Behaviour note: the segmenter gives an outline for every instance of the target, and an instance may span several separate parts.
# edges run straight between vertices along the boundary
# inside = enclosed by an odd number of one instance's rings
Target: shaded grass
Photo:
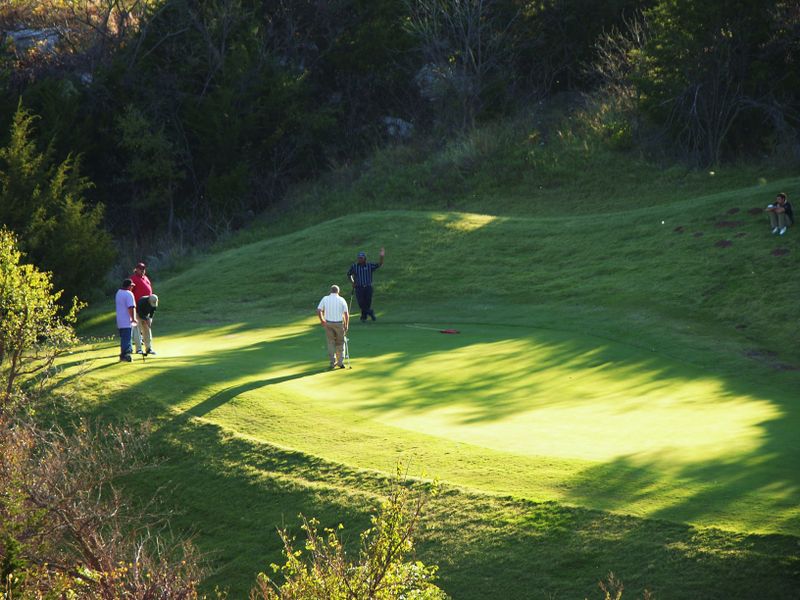
[[[595,582],[612,570],[622,577],[631,596],[646,588],[668,598],[775,598],[791,596],[800,579],[795,537],[746,535],[711,529],[699,529],[655,519],[644,520],[556,504],[525,501],[509,497],[477,495],[445,485],[429,502],[417,549],[420,560],[441,565],[442,587],[455,598],[504,597],[508,598],[597,597]],[[139,495],[146,495],[164,484],[173,504],[181,508],[173,518],[173,526],[194,531],[199,548],[208,554],[213,572],[204,586],[227,586],[232,597],[245,597],[255,572],[280,559],[280,543],[274,528],[283,524],[299,536],[297,513],[317,515],[324,527],[346,522],[346,536],[352,544],[388,485],[387,478],[371,471],[357,470],[227,433],[218,427],[178,418],[162,425],[154,448],[169,460],[155,472],[128,483]]]
[[[389,471],[400,456],[447,481],[493,492],[512,493],[538,500],[561,500],[591,507],[754,531],[800,532],[800,512],[792,499],[798,494],[796,430],[799,416],[792,401],[797,376],[777,377],[753,364],[746,381],[653,353],[650,349],[552,329],[459,324],[462,334],[444,337],[431,327],[385,322],[378,326],[364,325],[350,333],[355,370],[327,373],[322,330],[306,326],[260,328],[236,326],[161,339],[158,358],[138,367],[135,379],[168,410],[220,425],[259,441],[268,441],[350,465]],[[121,370],[101,367],[86,374],[86,380],[103,382]],[[119,390],[118,411],[130,407],[131,393]],[[103,365],[103,349],[90,357],[95,365]]]
[[[444,588],[457,598],[586,597],[610,569],[624,579],[628,596],[648,587],[664,598],[789,598],[798,587],[798,390],[800,350],[794,340],[799,318],[791,309],[800,291],[796,278],[800,250],[796,236],[770,237],[761,208],[778,191],[796,188],[800,180],[752,167],[705,172],[651,165],[532,119],[482,132],[439,148],[394,148],[295,192],[292,208],[255,227],[166,281],[152,274],[162,301],[154,326],[159,357],[133,365],[116,365],[113,337],[86,347],[65,370],[63,382],[83,388],[87,411],[112,417],[156,418],[163,466],[130,485],[141,496],[168,484],[179,530],[194,530],[216,569],[206,585],[230,586],[233,597],[244,597],[256,571],[280,557],[275,527],[303,512],[331,525],[343,520],[352,533],[364,526],[398,458],[410,460],[415,471],[444,479],[444,494],[433,500],[419,552],[424,560],[440,564]],[[377,323],[352,330],[353,372],[325,373],[324,338],[311,315],[329,283],[340,283],[357,250],[366,249],[373,259],[385,244],[388,262],[376,276]],[[83,333],[110,337],[114,326],[105,307],[87,315]],[[459,327],[459,336],[440,336],[437,328]],[[89,372],[76,378],[81,360]]]
[[[490,124],[458,138],[439,143],[423,142],[380,149],[365,162],[346,166],[315,181],[294,187],[281,207],[265,213],[250,227],[220,245],[225,248],[292,232],[352,213],[389,210],[436,210],[483,213],[506,216],[560,217],[567,212],[573,215],[595,215],[669,204],[736,189],[770,185],[795,175],[793,169],[766,160],[764,164],[732,164],[710,170],[697,170],[674,164],[663,164],[611,149],[605,141],[586,132],[575,134],[575,124],[543,108],[512,120]]]

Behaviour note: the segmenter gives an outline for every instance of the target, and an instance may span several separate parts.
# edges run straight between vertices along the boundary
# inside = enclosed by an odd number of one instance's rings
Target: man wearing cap
[[[149,296],[153,293],[152,285],[146,274],[146,264],[140,261],[134,269],[134,272],[130,278],[134,285],[133,292],[137,307],[139,301],[142,297]],[[143,354],[142,345],[142,336],[139,327],[135,326],[132,330],[132,337],[136,347],[136,354]]]
[[[344,369],[344,339],[349,326],[349,313],[347,303],[339,294],[340,288],[336,285],[332,285],[329,294],[323,297],[317,307],[317,312],[321,325],[326,329],[327,347],[331,370],[336,367]]]
[[[372,281],[372,272],[384,265],[385,249],[381,247],[379,257],[379,263],[368,263],[366,259],[366,253],[362,251],[358,253],[357,262],[351,265],[347,275],[353,286],[358,303],[361,310],[361,322],[366,321],[368,315],[373,321],[377,320],[375,314],[371,307],[373,294]]]
[[[158,297],[154,293],[146,296],[142,296],[136,303],[136,309],[138,317],[139,327],[144,343],[145,350],[144,355],[155,355],[156,353],[152,347],[152,321],[154,313],[158,306]]]
[[[135,301],[133,292],[131,291],[135,284],[129,279],[123,280],[121,288],[117,292],[115,297],[116,311],[116,319],[120,337],[120,361],[128,362],[132,362],[131,353],[132,349],[131,342],[131,329],[137,325],[135,310]]]

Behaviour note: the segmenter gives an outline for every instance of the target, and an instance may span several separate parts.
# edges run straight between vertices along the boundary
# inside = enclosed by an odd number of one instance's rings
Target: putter
[[[346,335],[344,338],[344,343],[343,347],[344,351],[346,367],[349,369],[353,369],[350,362],[349,347],[349,339]]]

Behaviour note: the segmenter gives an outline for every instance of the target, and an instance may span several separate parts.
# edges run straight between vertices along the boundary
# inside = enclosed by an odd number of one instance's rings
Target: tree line
[[[282,200],[288,186],[364,155],[378,145],[429,137],[446,138],[568,90],[587,97],[610,143],[619,148],[664,153],[697,166],[767,155],[794,162],[800,158],[800,6],[792,0],[606,0],[255,0],[9,0],[0,9],[0,219],[22,235],[23,249],[56,275],[56,283],[78,296],[113,263],[112,236],[144,242],[163,236],[191,244],[224,236]],[[83,275],[68,271],[70,242],[72,252],[86,252]],[[52,224],[60,213],[71,213],[73,224],[63,229]],[[74,242],[88,236],[98,241],[89,245]]]

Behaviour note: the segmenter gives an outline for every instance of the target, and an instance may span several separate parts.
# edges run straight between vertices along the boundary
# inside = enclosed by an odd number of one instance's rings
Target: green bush
[[[302,528],[306,535],[305,552],[295,548],[294,541],[285,529],[280,532],[284,545],[285,565],[271,565],[285,580],[278,585],[264,573],[260,573],[250,596],[252,600],[401,600],[446,600],[447,595],[434,584],[437,568],[427,566],[413,559],[415,535],[424,503],[424,496],[415,494],[398,481],[376,515],[372,517],[372,526],[360,535],[361,547],[356,560],[348,559],[341,533],[343,528],[319,530],[319,521],[303,519]]]

